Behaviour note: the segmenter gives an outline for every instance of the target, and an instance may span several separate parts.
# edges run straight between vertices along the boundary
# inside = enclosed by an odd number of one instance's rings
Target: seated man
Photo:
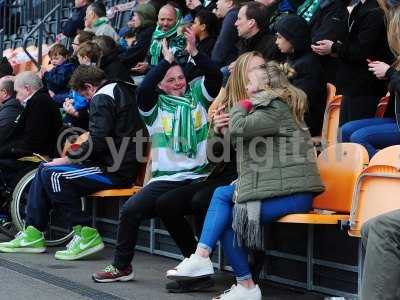
[[[15,126],[15,120],[21,112],[23,108],[19,101],[15,98],[14,91],[14,86],[13,77],[9,76],[5,76],[0,79],[0,143],[1,145]]]
[[[136,145],[133,138],[143,127],[139,116],[132,85],[121,82],[108,82],[103,71],[94,66],[79,66],[72,77],[70,82],[71,88],[77,91],[90,101],[90,114],[89,139],[81,145],[73,144],[66,157],[59,158],[40,166],[31,186],[29,194],[26,215],[26,229],[12,241],[0,244],[0,251],[7,252],[23,252],[40,253],[46,250],[43,232],[47,229],[50,209],[53,205],[61,210],[65,217],[66,225],[73,226],[74,238],[65,251],[57,251],[55,258],[65,260],[75,260],[89,255],[99,251],[104,247],[102,240],[96,229],[81,225],[88,224],[89,219],[81,209],[81,197],[91,194],[99,190],[105,189],[131,186],[135,180],[138,168]]]
[[[15,127],[8,137],[0,147],[0,158],[11,158],[15,159],[35,153],[39,153],[42,155],[52,155],[56,145],[57,137],[62,125],[61,115],[58,109],[48,93],[43,87],[42,81],[37,74],[30,72],[22,72],[16,76],[14,86],[17,93],[16,97],[25,108],[17,117],[14,122],[16,123]]]
[[[108,19],[106,16],[106,8],[102,2],[98,1],[93,3],[89,5],[86,11],[85,22],[85,30],[93,32],[97,36],[105,35],[110,37],[117,41],[119,40],[119,36],[114,29],[110,24]]]
[[[366,300],[392,300],[399,299],[400,293],[399,285],[400,275],[400,210],[396,210],[380,215],[370,220],[364,224],[361,231],[363,252],[365,255],[361,293],[361,299]]]
[[[191,29],[186,32],[187,44],[186,50],[194,60],[197,66],[203,70],[205,77],[194,82],[188,87],[182,68],[174,63],[174,56],[164,40],[162,50],[164,59],[156,66],[149,71],[142,84],[138,89],[138,105],[142,116],[151,136],[152,180],[136,194],[125,203],[120,213],[116,251],[113,263],[100,272],[93,274],[93,279],[97,282],[111,282],[132,280],[134,276],[131,264],[133,257],[141,221],[155,217],[157,201],[180,187],[193,183],[197,179],[205,178],[208,174],[207,168],[208,164],[206,152],[208,127],[207,110],[211,100],[217,95],[221,87],[222,75],[217,66],[210,61],[206,55],[199,53],[196,47],[195,35]],[[180,226],[170,226],[178,229],[173,235],[185,235],[185,229]],[[190,254],[181,249],[184,255]],[[175,220],[172,216],[170,224]]]

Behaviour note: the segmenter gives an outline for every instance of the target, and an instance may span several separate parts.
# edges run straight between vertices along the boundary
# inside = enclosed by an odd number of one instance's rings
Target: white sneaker
[[[204,258],[195,254],[191,254],[190,258],[186,258],[175,268],[171,270],[168,270],[166,275],[168,279],[177,280],[183,280],[188,279],[205,277],[215,273],[210,258]]]
[[[261,300],[262,296],[261,291],[258,285],[250,289],[247,288],[239,284],[235,285],[232,285],[231,289],[226,291],[222,294],[212,299],[215,300]]]

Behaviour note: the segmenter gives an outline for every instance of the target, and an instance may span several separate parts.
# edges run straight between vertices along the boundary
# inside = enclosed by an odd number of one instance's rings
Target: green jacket
[[[282,196],[302,192],[322,192],[324,188],[320,178],[315,159],[315,154],[309,131],[300,128],[295,122],[288,105],[266,91],[259,93],[253,100],[253,109],[249,112],[238,105],[231,109],[229,129],[232,142],[236,148],[237,154],[238,178],[235,201],[240,202],[254,201],[277,196]]]

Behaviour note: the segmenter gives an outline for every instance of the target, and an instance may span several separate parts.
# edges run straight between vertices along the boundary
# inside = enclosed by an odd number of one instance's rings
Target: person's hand
[[[373,73],[377,78],[382,80],[385,79],[386,75],[387,72],[390,67],[390,65],[380,61],[375,61],[367,60],[368,62],[369,71],[373,72]]]
[[[332,54],[332,49],[333,41],[327,40],[322,40],[317,42],[316,41],[316,45],[311,45],[312,50],[317,54],[322,56],[324,55],[328,55]]]
[[[64,102],[63,107],[64,111],[68,114],[72,116],[77,117],[79,116],[79,112],[75,110],[75,108],[73,106],[73,101],[70,99],[68,99]]]
[[[169,48],[168,45],[168,43],[165,37],[162,42],[162,52],[164,59],[170,63],[171,64],[174,60],[175,59],[173,54]]]
[[[54,159],[50,162],[44,164],[44,166],[52,166],[67,165],[72,163],[69,159],[68,157],[61,157],[63,158],[58,158]]]
[[[218,134],[223,134],[224,130],[229,127],[229,114],[228,114],[224,112],[225,106],[226,105],[221,105],[216,111],[214,115],[214,131]]]
[[[189,55],[193,57],[197,55],[198,54],[198,50],[196,46],[196,37],[194,32],[191,28],[187,28],[185,31],[184,35],[185,35],[187,45],[186,46],[186,50],[189,54]]]
[[[136,64],[131,70],[138,73],[145,73],[149,66],[148,62],[140,62]]]
[[[51,98],[53,98],[55,95],[56,94],[52,91],[50,90],[48,91]]]
[[[55,41],[56,43],[60,43],[63,39],[67,39],[67,37],[62,33],[60,33],[56,36]]]
[[[42,79],[44,75],[47,71],[46,67],[42,66],[39,71],[38,74],[38,76]]]
[[[244,99],[244,100],[239,101],[238,105],[240,106],[248,112],[250,112],[253,106],[252,102],[248,99]]]

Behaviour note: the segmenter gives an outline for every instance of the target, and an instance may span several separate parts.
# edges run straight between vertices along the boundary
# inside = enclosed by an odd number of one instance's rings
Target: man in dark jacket
[[[14,95],[14,87],[13,78],[9,76],[5,76],[0,79],[0,144],[2,144],[14,127],[15,125],[14,121],[21,112],[23,108],[19,102]]]
[[[326,83],[321,65],[317,57],[311,52],[311,36],[309,24],[302,17],[295,15],[289,15],[283,17],[276,22],[275,27],[277,34],[277,38],[276,43],[281,52],[287,55],[287,62],[295,71],[295,75],[291,80],[292,84],[306,93],[308,101],[308,111],[305,115],[305,121],[310,130],[311,136],[320,136],[321,134],[323,119],[326,103]]]
[[[346,24],[348,17],[347,4],[348,0],[322,0],[319,7],[310,21],[311,30],[312,44],[316,45],[318,41],[327,40],[335,41],[344,39],[347,33]],[[319,56],[320,61],[327,81],[337,86],[336,78],[338,65],[340,62],[337,57],[330,56],[324,55],[326,56]],[[338,89],[337,93],[342,93]]]
[[[52,155],[54,151],[57,139],[58,133],[62,125],[61,114],[53,101],[47,91],[43,89],[43,85],[41,80],[38,75],[32,72],[22,72],[16,76],[14,86],[17,93],[16,97],[25,108],[15,120],[15,127],[6,140],[0,147],[0,158],[18,158],[35,153],[39,153],[42,155]]]
[[[75,0],[75,7],[72,15],[64,25],[62,29],[62,35],[66,37],[70,38],[74,37],[77,33],[79,29],[80,30],[84,29],[84,25],[86,12],[87,7],[94,1],[92,0]],[[60,38],[63,36],[59,36]]]
[[[266,60],[281,60],[282,56],[275,44],[275,35],[268,30],[267,19],[267,9],[265,5],[255,1],[253,2],[248,2],[241,7],[238,14],[238,18],[235,24],[238,31],[239,41],[238,43],[239,55],[251,51],[256,51],[261,53]]]
[[[26,228],[23,234],[10,242],[0,244],[0,251],[7,252],[26,252],[39,253],[46,250],[43,233],[47,228],[51,203],[61,209],[67,225],[73,226],[75,242],[68,245],[66,250],[56,252],[55,258],[63,260],[76,260],[102,250],[104,245],[100,236],[96,229],[84,225],[88,224],[89,219],[81,209],[81,198],[98,190],[131,186],[135,180],[139,166],[136,137],[143,127],[139,115],[135,99],[135,92],[131,85],[121,82],[107,82],[104,72],[96,67],[90,66],[79,66],[70,80],[71,88],[77,91],[90,102],[90,115],[89,138],[82,145],[72,144],[66,157],[55,159],[49,163],[40,165],[36,175],[32,182],[28,198],[26,221]]]
[[[223,18],[223,20],[220,33],[218,37],[212,52],[211,59],[218,63],[219,67],[227,66],[231,63],[236,60],[238,54],[238,50],[236,44],[238,41],[238,35],[236,27],[234,25],[237,19],[240,4],[245,1],[241,0],[217,0],[217,6],[216,13],[219,18]]]

